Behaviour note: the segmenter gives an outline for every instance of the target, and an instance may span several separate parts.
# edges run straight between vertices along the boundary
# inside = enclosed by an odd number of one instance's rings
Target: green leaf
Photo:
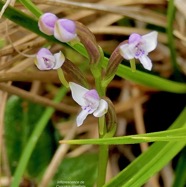
[[[38,120],[33,131],[30,136],[22,153],[19,160],[19,163],[14,173],[13,181],[12,182],[11,187],[14,187],[19,186],[21,179],[26,169],[32,154],[34,150],[39,139],[43,132],[51,117],[55,110],[53,108],[49,107],[47,107],[43,112],[39,119]],[[67,90],[66,88],[62,87],[58,90],[58,91],[56,95],[53,100],[55,102],[60,102],[66,94]]]
[[[4,120],[5,126],[4,125],[5,129],[5,143],[6,147],[7,155],[9,159],[9,163],[11,171],[14,172],[14,171],[17,166],[20,155],[22,151],[24,142],[22,134],[23,134],[23,126],[24,128],[23,119],[21,103],[18,97],[14,96],[12,96],[8,101],[6,106],[5,115],[5,122]]]
[[[126,144],[133,144],[145,142],[167,141],[186,141],[186,135],[185,137],[186,132],[186,128],[180,128],[178,129],[172,130],[168,130],[157,132],[142,134],[126,136],[114,137],[110,138],[94,139],[88,139],[70,140],[62,140],[61,143],[74,144],[92,144],[103,145]]]
[[[44,170],[48,165],[54,153],[56,146],[57,148],[57,143],[55,142],[55,138],[53,132],[52,124],[50,120],[42,133],[38,141],[28,164],[28,170],[29,174],[34,177],[39,177],[37,176],[41,175]],[[29,103],[28,114],[27,112],[28,118],[28,122],[27,122],[31,129],[30,128],[29,136],[29,138],[34,129],[38,120],[43,113],[44,109],[44,107],[39,106],[41,105],[36,105],[32,103]],[[27,139],[28,141],[28,136]]]
[[[97,176],[97,164],[98,156],[95,154],[85,154],[77,157],[69,158],[64,159],[59,168],[58,171],[54,177],[52,182],[50,185],[51,187],[59,185],[60,186],[83,186],[90,187],[94,186],[95,181]]]
[[[186,185],[186,146],[182,151],[179,158],[178,163],[176,167],[175,177],[174,182],[172,186],[173,187],[185,187]]]
[[[135,160],[124,169],[108,183],[103,186],[105,187],[119,186],[126,187],[137,187],[141,186],[151,177],[156,173],[162,169],[186,144],[186,141],[178,141],[176,142],[157,142],[150,146],[148,150],[135,159]],[[180,115],[172,125],[171,125],[170,129],[174,129],[184,127],[186,127],[186,118],[185,120],[186,112],[186,108],[185,108]]]
[[[5,113],[5,140],[10,166],[12,174],[16,168],[21,155],[24,148],[25,147],[29,137],[33,130],[38,120],[44,111],[42,106],[31,103],[29,103],[16,96],[12,96],[8,100]],[[54,150],[52,147],[54,147],[54,141],[53,134],[51,134],[50,129],[51,126],[48,126],[43,132],[37,143],[36,148],[33,153],[28,165],[27,169],[27,173],[33,177],[37,177],[42,174],[42,173],[48,164],[52,157]]]
[[[118,70],[116,74],[120,77],[137,83],[140,84],[153,88],[158,90],[171,92],[176,93],[186,93],[186,84],[165,79],[158,76],[153,75],[149,73],[142,72],[138,70],[137,70],[134,72],[132,72],[130,68],[121,64],[120,63]]]

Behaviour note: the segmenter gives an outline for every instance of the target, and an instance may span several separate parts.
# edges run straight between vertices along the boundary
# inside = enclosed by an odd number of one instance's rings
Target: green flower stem
[[[24,150],[19,161],[18,167],[16,169],[11,186],[12,187],[18,187],[20,183],[22,177],[26,168],[33,151],[39,138],[47,124],[47,123],[51,117],[55,110],[53,108],[49,107],[47,107],[37,124],[36,127],[32,133]],[[58,92],[55,98],[54,97],[54,102],[60,102],[66,94],[67,90],[65,87],[62,87]]]
[[[62,68],[58,68],[57,70],[58,76],[62,84],[67,88],[69,87],[69,85],[66,79],[65,78]]]
[[[98,164],[98,170],[97,183],[97,187],[102,187],[105,183],[107,167],[108,159],[108,150],[109,146],[107,145],[100,145],[99,147]],[[106,133],[105,116],[103,116],[99,118],[99,137],[102,138],[104,137]]]
[[[108,159],[108,151],[109,146],[107,145],[100,145],[99,148],[99,152],[98,169],[97,186],[98,187],[102,187],[105,183],[107,167]],[[99,118],[99,134],[100,138],[103,138],[106,132],[105,120],[105,116],[103,116]]]
[[[105,115],[99,118],[99,132],[100,138],[102,138],[106,132],[105,123]]]
[[[108,150],[109,146],[107,145],[101,145],[99,146],[98,165],[98,172],[97,183],[97,187],[102,187],[105,183],[107,167],[108,159]],[[107,132],[106,132],[105,115],[99,118],[99,138],[103,138]],[[101,81],[100,81],[95,85],[99,85],[99,86],[103,92],[103,89],[101,87]],[[104,96],[103,94],[102,96]]]
[[[101,187],[105,184],[106,174],[107,169],[108,157],[109,146],[107,145],[100,145],[99,148],[99,153],[98,168],[98,174],[97,183],[97,187]]]
[[[130,60],[130,64],[132,72],[135,72],[136,70],[136,66],[135,59],[134,58]]]
[[[108,159],[108,145],[100,145],[99,147],[98,164],[98,170],[97,183],[97,187],[102,187],[105,183],[107,167]],[[92,67],[91,65],[91,70],[93,75],[95,79],[96,89],[101,97],[103,97],[105,96],[105,92],[106,88],[103,88],[102,85],[101,68],[93,65]],[[105,136],[106,132],[105,116],[103,116],[99,118],[99,138],[103,138]]]
[[[99,94],[99,96],[103,97],[104,95],[105,97],[105,88],[104,90],[101,83],[102,81],[101,72],[101,68],[94,64],[90,64],[90,69],[95,80],[96,88],[96,89]]]
[[[106,88],[103,88],[101,84],[101,78],[100,77],[96,77],[94,76],[95,79],[96,89],[98,92],[100,97],[101,95],[101,97],[105,96],[105,92]]]

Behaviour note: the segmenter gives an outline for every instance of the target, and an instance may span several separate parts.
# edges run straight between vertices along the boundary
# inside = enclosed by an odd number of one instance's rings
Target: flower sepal
[[[96,39],[94,35],[92,33],[86,26],[81,23],[77,21],[75,21],[77,32],[78,38],[79,36],[80,41],[84,46],[86,49],[89,56],[90,61],[90,65],[94,65],[98,67],[99,66],[100,68],[100,64],[99,63],[102,56],[102,52],[96,41]]]
[[[106,126],[107,129],[105,130],[107,131],[104,136],[104,138],[108,138],[113,137],[116,132],[117,126],[117,118],[115,109],[113,104],[110,99],[106,97],[105,100],[108,104],[108,111],[105,116]]]
[[[117,71],[119,64],[122,62],[123,58],[120,54],[120,46],[128,42],[126,41],[124,41],[118,45],[112,53],[109,59],[108,64],[105,71],[104,77],[102,82],[102,86],[106,88],[110,82],[111,82],[115,75]]]

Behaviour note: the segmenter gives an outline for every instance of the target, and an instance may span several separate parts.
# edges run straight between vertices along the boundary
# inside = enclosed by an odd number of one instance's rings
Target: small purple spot
[[[47,68],[51,68],[51,64],[50,60],[44,57],[43,58],[44,62]]]

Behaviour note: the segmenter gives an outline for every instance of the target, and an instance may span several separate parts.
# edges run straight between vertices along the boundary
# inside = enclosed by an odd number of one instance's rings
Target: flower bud
[[[109,59],[109,60],[105,73],[103,83],[105,87],[107,86],[114,77],[117,71],[119,64],[122,62],[123,58],[120,54],[120,46],[124,44],[125,43],[127,43],[127,41],[122,41],[124,42],[120,43],[112,53]]]
[[[81,23],[77,21],[75,21],[76,26],[77,30],[77,34],[81,42],[84,46],[86,49],[90,59],[90,64],[93,65],[98,65],[99,60],[100,62],[101,55],[102,55],[99,47],[96,41],[96,39],[94,35],[92,33],[86,26]]]
[[[68,42],[73,40],[77,38],[76,30],[76,26],[74,22],[74,21],[67,19],[58,19],[56,22],[54,29],[54,37],[60,41],[63,42]]]
[[[36,60],[35,63],[38,69],[43,70],[47,70],[56,69],[60,68],[63,64],[65,60],[65,58],[63,54],[64,53],[58,52],[60,53],[55,53],[54,55],[46,48],[41,48],[38,52],[36,56]]]
[[[114,106],[112,102],[109,98],[108,99],[107,97],[103,99],[108,103],[108,111],[105,116],[106,124],[107,128],[107,132],[104,137],[106,137],[104,138],[113,137],[116,131],[117,125],[117,119],[116,112]]]
[[[76,82],[81,85],[85,87],[88,87],[88,84],[86,79],[80,69],[74,64],[70,61],[71,60],[66,59],[64,64],[63,65],[63,71],[69,76],[70,76],[71,81]]]
[[[39,19],[38,24],[40,31],[48,35],[53,35],[54,33],[54,28],[55,24],[58,19],[59,18],[55,15],[51,13],[46,13],[42,15]]]

